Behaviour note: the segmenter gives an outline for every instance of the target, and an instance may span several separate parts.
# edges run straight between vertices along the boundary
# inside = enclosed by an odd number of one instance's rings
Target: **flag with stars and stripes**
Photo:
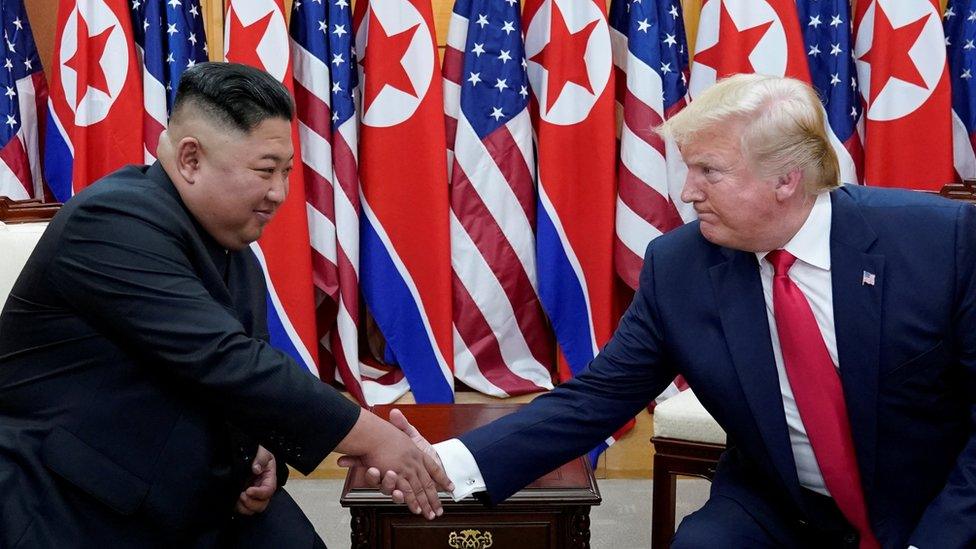
[[[357,162],[358,130],[356,98],[358,83],[352,40],[352,15],[347,0],[295,0],[290,25],[292,58],[294,66],[294,88],[300,140],[312,252],[313,279],[318,293],[316,307],[320,368],[324,378],[340,380],[353,397],[363,405],[390,403],[409,389],[401,370],[383,371],[370,361],[362,362],[359,355],[359,226],[360,194]]]
[[[452,11],[443,69],[451,183],[450,212],[453,279],[454,364],[456,378],[482,393],[504,397],[552,389],[550,369],[553,356],[552,338],[536,292],[535,223],[535,161],[528,104],[529,86],[526,70],[518,0],[457,0]]]
[[[817,91],[826,113],[829,137],[839,160],[841,183],[859,183],[862,179],[864,153],[858,127],[862,112],[854,60],[852,54],[852,24],[849,0],[797,0],[797,9],[803,31],[809,71],[809,82]]]
[[[311,249],[309,240],[307,208],[302,170],[298,168],[303,159],[297,122],[292,122],[292,140],[294,147],[294,166],[289,177],[289,198],[280,206],[274,219],[268,224],[259,240],[250,245],[261,264],[267,284],[267,317],[271,344],[289,355],[315,375],[319,376]],[[281,82],[291,91],[294,82],[283,0],[227,0],[225,17],[224,40],[225,58],[231,62],[246,64],[264,70]]]
[[[976,71],[976,3],[972,0],[950,0],[944,13],[944,25],[952,93],[953,154],[955,169],[960,179],[976,179],[976,83],[973,78]]]
[[[619,157],[617,167],[617,191],[614,260],[617,274],[631,289],[636,290],[646,248],[652,239],[696,217],[693,208],[679,199],[687,171],[674,142],[665,142],[654,129],[687,105],[688,55],[684,21],[680,4],[673,0],[614,0],[610,6],[609,18],[616,76],[616,99],[619,124]],[[682,378],[677,378],[655,401],[660,402],[688,386]]]
[[[356,48],[363,101],[360,112],[359,167],[362,200],[360,282],[366,304],[386,341],[385,362],[400,365],[417,402],[454,402],[449,214],[443,96],[430,0],[360,0],[355,7]]]
[[[145,163],[152,163],[155,159],[155,153],[160,134],[166,126],[182,72],[196,63],[208,61],[208,50],[199,0],[132,0],[131,9],[133,31],[136,48],[142,67],[144,117],[143,122]]]
[[[938,191],[943,185],[954,181],[952,138],[952,96],[941,10],[939,0],[900,0],[896,2],[872,0],[861,0],[855,6],[854,28],[855,40],[854,49],[859,85],[865,110],[864,135],[865,158],[863,183],[870,185],[932,190]]]
[[[4,108],[0,113],[0,196],[7,196],[14,199],[47,198],[41,175],[40,146],[43,141],[39,117],[47,100],[47,86],[44,74],[22,0],[8,0],[0,4],[0,22],[4,35],[4,64],[0,77],[4,100]]]
[[[689,86],[692,99],[720,78],[739,73],[756,73],[791,77],[804,81],[817,89],[828,120],[828,135],[839,161],[841,182],[856,183],[861,182],[862,149],[858,126],[861,110],[852,52],[850,5],[846,0],[770,0],[766,2],[737,2],[726,0],[707,0],[702,4],[696,47]]]
[[[646,247],[652,239],[694,218],[694,210],[680,200],[686,169],[676,148],[662,139],[654,129],[686,105],[688,66],[688,53],[680,5],[674,0],[613,0],[609,13],[615,65],[617,109],[621,120],[614,258],[617,273],[632,289],[636,289]]]
[[[101,177],[127,164],[142,164],[144,159],[142,87],[141,70],[134,45],[129,2],[122,0],[103,0],[96,2],[81,0],[60,0],[55,35],[53,63],[49,74],[51,83],[45,130],[44,161],[44,176],[54,196],[63,202]]]

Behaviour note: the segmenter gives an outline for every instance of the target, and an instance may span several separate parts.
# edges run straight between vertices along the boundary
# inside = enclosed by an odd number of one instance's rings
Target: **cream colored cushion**
[[[5,303],[11,289],[34,248],[47,226],[47,222],[15,224],[5,224],[0,221],[0,309]]]
[[[703,407],[692,391],[688,389],[666,400],[654,408],[654,436],[716,444],[726,444],[726,433]]]

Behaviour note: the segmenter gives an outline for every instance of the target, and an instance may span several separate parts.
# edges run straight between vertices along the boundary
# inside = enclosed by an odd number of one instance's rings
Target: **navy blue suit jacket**
[[[974,436],[976,375],[976,207],[908,191],[844,187],[832,192],[831,257],[833,303],[840,372],[872,527],[884,547],[905,547],[910,541],[924,547],[965,547],[976,543],[976,440]],[[694,222],[653,241],[647,250],[638,292],[611,340],[583,374],[533,402],[519,412],[461,437],[476,459],[493,502],[503,500],[529,482],[595,446],[645,407],[678,374],[684,375],[704,406],[728,433],[729,446],[717,473],[714,490],[733,492],[740,501],[759,491],[804,515],[805,505],[790,445],[755,254],[723,248],[705,240]],[[874,285],[862,284],[864,272],[876,274]]]

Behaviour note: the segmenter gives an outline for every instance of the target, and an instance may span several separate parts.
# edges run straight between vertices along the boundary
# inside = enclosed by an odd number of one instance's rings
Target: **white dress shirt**
[[[788,274],[808,299],[834,366],[838,364],[833,312],[830,264],[830,246],[831,205],[829,193],[820,193],[805,223],[784,248],[798,259]],[[755,253],[759,264],[773,351],[790,439],[800,484],[809,489],[829,496],[799,414],[785,370],[773,312],[772,293],[773,266],[764,259],[767,252]],[[442,461],[445,471],[456,487],[452,495],[456,502],[472,493],[486,490],[483,477],[471,452],[456,438],[433,445]]]
[[[807,298],[827,348],[831,360],[837,368],[838,359],[832,300],[830,249],[831,204],[829,193],[820,193],[805,223],[783,249],[797,258],[788,275]],[[774,274],[773,266],[765,257],[768,252],[756,253],[759,264],[771,340],[792,450],[801,486],[829,496],[802,421],[786,374],[773,311],[772,283]]]

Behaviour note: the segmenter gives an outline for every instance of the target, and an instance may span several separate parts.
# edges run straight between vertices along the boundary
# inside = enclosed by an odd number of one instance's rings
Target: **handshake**
[[[437,452],[398,409],[392,409],[388,423],[367,410],[362,410],[359,420],[343,441],[337,446],[336,451],[346,454],[339,458],[338,465],[345,467],[357,466],[366,468],[366,479],[368,483],[393,499],[397,503],[405,503],[414,514],[421,514],[431,521],[444,513],[438,495],[438,490],[454,491],[454,486],[445,472]]]

